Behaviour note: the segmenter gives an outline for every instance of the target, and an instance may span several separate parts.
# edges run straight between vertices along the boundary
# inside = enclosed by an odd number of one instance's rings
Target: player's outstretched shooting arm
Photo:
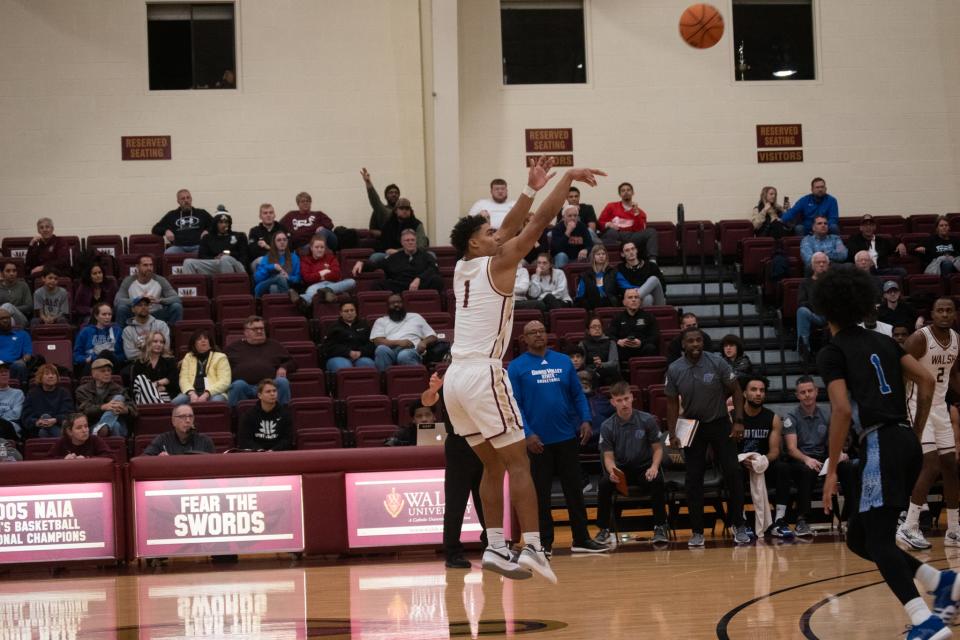
[[[535,160],[531,160],[528,170],[527,186],[517,199],[514,205],[507,214],[496,234],[501,243],[515,236],[520,230],[533,203],[537,191],[543,188],[557,174],[550,171],[556,161],[553,157],[541,157]]]

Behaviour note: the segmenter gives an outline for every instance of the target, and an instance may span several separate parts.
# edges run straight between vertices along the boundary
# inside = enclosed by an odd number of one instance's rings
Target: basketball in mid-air
[[[722,37],[724,30],[724,22],[722,16],[717,8],[709,4],[701,3],[690,5],[681,15],[679,23],[679,32],[684,41],[692,47],[704,49],[714,46]]]

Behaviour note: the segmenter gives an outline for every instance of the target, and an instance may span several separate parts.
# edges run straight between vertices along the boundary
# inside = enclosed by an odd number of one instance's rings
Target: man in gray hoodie
[[[170,333],[168,324],[150,314],[150,299],[145,297],[138,297],[133,300],[133,317],[129,319],[122,333],[122,341],[125,358],[129,361],[135,360],[140,355],[140,350],[150,333],[157,330],[164,335],[168,348],[170,344]]]

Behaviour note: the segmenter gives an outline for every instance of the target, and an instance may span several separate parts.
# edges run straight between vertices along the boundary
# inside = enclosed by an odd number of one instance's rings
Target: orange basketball
[[[701,3],[689,6],[682,14],[679,23],[679,32],[684,41],[692,47],[704,49],[714,46],[722,37],[724,30],[724,21],[718,9],[710,4]]]

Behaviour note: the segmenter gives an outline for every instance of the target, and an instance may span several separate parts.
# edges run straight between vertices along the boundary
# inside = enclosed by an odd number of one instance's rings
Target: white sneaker
[[[918,526],[910,526],[905,524],[897,529],[896,539],[915,550],[925,550],[930,549],[932,545],[923,535]]]
[[[493,571],[511,579],[520,580],[532,577],[532,571],[519,565],[507,547],[504,547],[495,549],[488,546],[484,552],[482,558],[482,568],[488,570]]]
[[[955,528],[953,529],[948,529],[944,536],[944,547],[960,547],[960,529]]]
[[[553,584],[557,584],[558,580],[550,565],[550,563],[543,550],[536,550],[530,545],[526,545],[522,550],[520,555],[519,562],[520,567],[528,569],[539,574]]]

